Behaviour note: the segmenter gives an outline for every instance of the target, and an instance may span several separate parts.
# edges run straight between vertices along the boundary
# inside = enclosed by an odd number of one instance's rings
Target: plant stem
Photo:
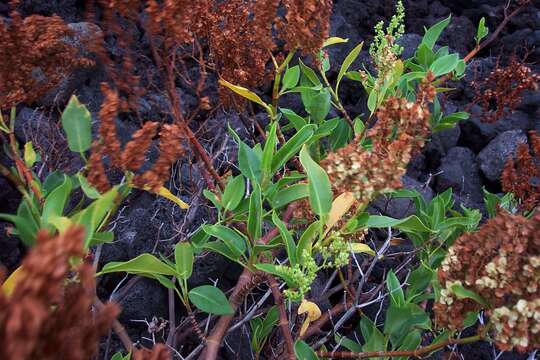
[[[267,275],[267,280],[271,289],[274,299],[275,303],[278,308],[279,312],[279,318],[280,320],[279,325],[285,342],[287,353],[287,358],[290,360],[294,360],[296,359],[294,351],[294,341],[289,327],[289,323],[283,300],[283,297],[278,284],[277,280],[272,275]]]
[[[354,129],[354,123],[343,105],[338,95],[334,90],[331,85],[324,71],[320,70],[320,73],[322,77],[324,82],[333,98],[334,102],[334,104],[339,111],[341,112],[345,119],[351,127],[352,128]]]
[[[490,328],[489,323],[488,326],[484,327],[477,335],[459,339],[450,339],[434,344],[419,348],[415,350],[395,351],[353,352],[325,352],[321,351],[317,353],[321,358],[342,359],[364,359],[378,357],[412,357],[419,358],[450,345],[462,345],[477,342],[483,340],[486,336]]]
[[[220,346],[233,318],[234,314],[221,316],[208,337],[206,341],[206,348],[198,359],[200,360],[213,360],[217,359]],[[229,302],[234,312],[239,308],[245,296],[253,287],[257,285],[260,281],[250,269],[246,268],[245,267],[237,282],[229,299]],[[279,234],[278,228],[274,228],[266,233],[257,243],[265,244]],[[283,219],[286,226],[292,217],[295,207],[294,203],[289,206],[284,214]]]

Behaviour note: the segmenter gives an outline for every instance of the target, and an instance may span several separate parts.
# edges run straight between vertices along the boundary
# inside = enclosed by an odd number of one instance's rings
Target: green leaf
[[[321,229],[321,225],[319,221],[315,221],[306,228],[299,239],[296,251],[296,256],[300,264],[304,266],[304,262],[302,260],[302,255],[305,250],[311,255],[312,251],[312,246],[314,238],[316,237]]]
[[[63,215],[64,209],[67,202],[72,191],[72,181],[68,176],[64,176],[64,180],[62,184],[54,189],[50,194],[48,194],[43,205],[42,220],[43,223],[48,223],[49,219],[53,217],[59,217]]]
[[[450,54],[437,59],[431,64],[430,69],[436,77],[438,77],[449,73],[455,70],[458,64],[459,60],[459,54]]]
[[[158,259],[154,256],[148,253],[144,253],[131,260],[124,262],[113,262],[107,263],[97,275],[101,275],[109,273],[120,272],[124,272],[132,274],[145,275],[154,275],[154,274],[170,276],[176,276],[177,274],[176,270],[167,264]]]
[[[317,125],[310,124],[303,127],[280,148],[273,157],[271,168],[271,173],[274,174],[294,156],[296,155],[301,148],[303,144],[307,143],[313,135]]]
[[[384,216],[379,216],[373,215],[368,218],[367,226],[371,228],[383,228],[392,227],[400,229],[404,231],[419,232],[429,232],[431,231],[417,216],[413,215],[403,219],[395,219],[390,217]]]
[[[384,326],[384,333],[390,335],[390,339],[394,347],[400,346],[405,338],[412,329],[420,328],[421,329],[429,329],[431,326],[431,322],[427,313],[417,305],[413,303],[408,303],[402,306],[396,306],[392,304],[387,311]]]
[[[374,113],[377,107],[377,103],[379,92],[374,89],[370,92],[368,99],[368,103],[367,104],[368,108],[372,114]]]
[[[449,288],[450,291],[459,299],[471,299],[484,306],[489,309],[489,303],[481,296],[475,292],[471,290],[467,289],[462,285],[458,283],[452,283]]]
[[[222,197],[221,202],[225,210],[233,210],[237,208],[243,198],[245,194],[245,184],[244,177],[240,175],[231,179],[226,186]]]
[[[362,134],[365,130],[365,125],[361,118],[360,117],[356,117],[354,121],[354,133],[356,136]]]
[[[306,111],[310,114],[311,118],[317,123],[320,123],[325,120],[330,110],[331,106],[331,93],[326,89],[324,89],[314,95],[310,104],[306,107]]]
[[[317,85],[322,85],[321,82],[318,77],[314,70],[305,65],[300,59],[299,62],[300,68],[302,72],[302,73],[305,77],[311,84],[312,85],[316,86]]]
[[[254,149],[253,149],[246,144],[241,142],[239,146],[239,150],[238,157],[239,167],[242,174],[254,182],[259,182],[261,177],[261,157],[259,153]]]
[[[330,142],[332,150],[332,152],[347,145],[353,137],[353,131],[349,124],[344,119],[340,119],[337,126],[332,133],[330,138]]]
[[[258,240],[262,234],[262,219],[263,213],[261,193],[259,185],[255,183],[253,186],[253,191],[250,197],[249,209],[248,226],[248,232],[254,241]]]
[[[319,359],[315,352],[308,344],[301,340],[298,340],[295,342],[294,349],[297,360],[317,360]]]
[[[284,223],[274,211],[272,214],[272,220],[278,229],[281,236],[285,244],[289,260],[292,267],[293,267],[297,264],[296,253],[296,245],[292,236]]]
[[[206,233],[219,239],[223,241],[227,246],[227,247],[238,255],[243,255],[246,250],[246,241],[239,233],[232,229],[222,225],[204,225],[203,228]]]
[[[405,299],[403,290],[399,281],[393,270],[390,270],[388,274],[387,273],[386,283],[389,294],[393,304],[400,306],[405,304]]]
[[[336,91],[335,89],[336,94],[339,94],[339,86],[342,79],[345,74],[349,69],[350,67],[357,58],[359,55],[361,51],[363,46],[363,42],[359,44],[353,49],[351,51],[347,56],[344,61],[340,69],[336,82]]]
[[[289,109],[284,108],[280,108],[281,113],[285,116],[296,130],[296,131],[300,131],[307,123],[304,118],[300,116],[293,111]]]
[[[277,141],[277,134],[276,136],[278,122],[274,122],[271,126],[270,130],[268,134],[262,155],[261,167],[265,178],[267,180],[272,177],[273,173],[271,172],[272,168],[272,164],[276,147]]]
[[[485,26],[485,19],[486,18],[482,17],[479,22],[479,23],[476,36],[475,35],[475,39],[478,46],[482,40],[487,36],[489,32],[489,28]]]
[[[451,14],[449,17],[445,19],[434,25],[426,31],[421,44],[423,44],[427,45],[429,49],[432,49],[439,38],[442,32],[449,24],[451,20]]]
[[[105,244],[112,243],[114,240],[114,233],[110,231],[106,231],[102,232],[98,232],[94,234],[92,239],[91,240],[91,246],[101,244]]]
[[[86,249],[89,245],[94,233],[98,230],[103,220],[112,208],[115,200],[118,195],[118,188],[114,187],[98,199],[93,202],[85,209],[73,216],[72,221],[77,224],[85,226],[86,231],[84,247]]]
[[[235,313],[224,293],[220,289],[210,285],[203,285],[189,291],[188,296],[191,302],[200,310],[209,314],[222,315],[231,315]]]
[[[228,258],[229,259],[236,262],[239,262],[241,255],[236,251],[231,250],[231,248],[224,243],[220,241],[212,241],[204,243],[200,246],[204,249],[206,249],[212,251],[221,255]]]
[[[300,76],[300,69],[298,65],[288,68],[283,77],[282,84],[282,91],[285,90],[291,89],[297,86]]]
[[[194,257],[193,249],[190,243],[186,242],[181,242],[175,245],[175,265],[178,276],[183,279],[189,279],[192,274],[193,267]]]
[[[317,215],[322,216],[328,214],[331,209],[333,197],[331,186],[328,176],[324,170],[314,161],[312,159],[309,154],[308,148],[305,145],[300,152],[300,161],[304,168],[308,177],[310,200],[310,204],[312,209]]]
[[[409,301],[415,297],[421,294],[429,285],[432,279],[434,279],[435,273],[433,270],[427,267],[422,263],[421,263],[418,268],[414,269],[411,273],[407,280],[409,284],[407,291],[407,300]]]
[[[61,185],[64,181],[64,177],[65,175],[61,172],[57,170],[49,174],[46,178],[43,184],[43,188],[45,191],[45,193],[48,193],[55,189],[56,187]]]
[[[290,267],[282,266],[278,266],[273,264],[259,263],[260,264],[255,264],[255,268],[261,271],[277,276],[285,281],[290,288],[295,288],[299,285],[296,281],[290,274],[292,269]]]
[[[83,175],[80,172],[76,174],[76,178],[77,178],[81,187],[81,188],[86,196],[91,199],[98,199],[101,195],[98,191],[98,190],[93,187]]]
[[[27,142],[24,146],[24,160],[27,167],[30,168],[35,164],[35,162],[39,160],[39,156],[34,150],[32,142],[30,141],[31,142]]]
[[[68,146],[71,151],[82,153],[86,151],[90,148],[92,139],[91,124],[91,114],[85,106],[79,102],[78,98],[74,94],[70,100],[62,115],[61,122],[68,141]]]
[[[277,209],[287,205],[292,202],[309,196],[309,188],[307,184],[302,183],[298,183],[285,188],[281,190],[273,197],[271,202],[274,208]]]
[[[377,327],[373,321],[364,315],[361,319],[359,324],[361,333],[366,342],[362,347],[362,351],[366,352],[375,351],[382,351],[386,350],[387,346],[385,337],[382,333]],[[381,357],[376,359],[382,359]]]

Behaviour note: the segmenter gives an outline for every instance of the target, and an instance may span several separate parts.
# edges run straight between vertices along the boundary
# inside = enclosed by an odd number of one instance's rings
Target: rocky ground
[[[497,41],[471,62],[466,78],[444,100],[445,109],[472,112],[471,119],[450,130],[435,135],[421,154],[412,161],[404,183],[407,187],[420,189],[428,198],[451,187],[458,201],[468,207],[483,209],[483,187],[492,192],[501,192],[499,179],[505,160],[516,151],[518,144],[527,141],[527,131],[540,129],[540,92],[525,94],[521,104],[514,113],[492,124],[482,123],[480,107],[472,104],[474,94],[469,81],[485,77],[500,58],[503,62],[515,53],[521,57],[528,48],[530,54],[527,60],[537,73],[540,68],[540,3],[536,2],[510,22]],[[164,200],[158,200],[147,193],[136,193],[132,195],[113,224],[116,240],[113,244],[103,246],[99,251],[99,264],[130,259],[144,252],[168,252],[178,240],[187,237],[200,224],[212,218],[212,213],[201,196],[203,185],[197,167],[184,163],[176,167],[170,183],[192,206],[188,212],[179,210]],[[99,84],[105,76],[97,67],[76,70],[55,91],[40,99],[35,105],[19,107],[16,133],[21,142],[32,140],[44,155],[40,172],[45,175],[51,168],[76,169],[79,163],[70,155],[58,126],[58,116],[72,93],[77,94],[82,102],[87,104],[95,118],[101,99]],[[501,11],[505,0],[409,0],[407,6],[407,33],[401,41],[405,49],[405,57],[412,54],[423,33],[423,29],[452,13],[454,18],[440,41],[463,55],[473,48],[476,25],[484,15],[491,30],[501,21]],[[122,304],[121,322],[127,327],[132,338],[148,345],[148,325],[142,321],[168,317],[168,292],[155,281],[124,279],[120,276],[109,276],[100,280],[98,290],[102,298],[110,297]],[[342,61],[353,46],[362,41],[370,43],[373,27],[379,20],[390,18],[395,8],[392,0],[336,0],[332,21],[332,35],[349,38],[349,43],[331,48],[332,74],[336,75]],[[234,161],[235,148],[226,131],[226,122],[247,136],[239,116],[233,112],[220,110],[204,123],[198,133],[211,153],[217,154],[217,161],[223,164]],[[50,0],[46,1],[22,1],[25,13],[58,14],[69,22],[76,35],[72,40],[76,45],[86,32],[96,31],[95,25],[84,23],[83,0]],[[213,253],[198,259],[190,286],[202,285],[211,279],[219,282],[222,289],[234,285],[241,269]],[[14,270],[24,253],[24,247],[14,238],[2,235],[0,254],[0,265]],[[367,112],[365,95],[356,83],[344,82],[342,88],[343,102],[352,115]],[[515,359],[528,357],[514,354],[498,354],[489,344],[480,344],[458,349],[464,359]],[[147,94],[140,102],[140,111],[144,118],[160,119],[166,114],[166,99],[158,92]],[[412,209],[407,200],[388,202],[382,199],[373,204],[374,210],[396,217],[406,216]],[[248,359],[240,356],[249,344],[246,335],[229,336],[223,355],[227,359]],[[14,212],[18,203],[17,194],[4,179],[0,178],[0,212]],[[119,121],[120,135],[128,137],[138,126],[137,122]],[[298,98],[284,98],[284,107],[300,110],[301,104]],[[177,88],[185,102],[194,101],[189,89]],[[7,11],[6,1],[0,1],[0,16]],[[111,354],[118,345],[113,337],[109,349]],[[0,222],[0,233],[5,234],[6,224]],[[364,51],[359,59],[368,60],[368,53]],[[217,93],[215,86],[207,90],[210,95]],[[186,338],[187,343],[196,339]]]

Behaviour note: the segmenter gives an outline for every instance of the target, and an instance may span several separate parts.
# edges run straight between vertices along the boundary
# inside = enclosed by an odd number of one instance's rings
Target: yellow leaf
[[[322,314],[320,309],[317,304],[303,299],[301,304],[298,310],[298,315],[302,314],[307,313],[306,318],[301,328],[300,332],[300,336],[303,336],[309,326],[310,323],[319,319]]]
[[[269,109],[269,107],[258,95],[251,91],[243,87],[235,85],[223,79],[219,79],[219,84],[228,88],[239,95],[266,108],[267,109]]]
[[[24,272],[22,266],[20,266],[7,278],[3,284],[2,283],[1,289],[5,296],[9,297],[11,295],[14,290],[17,283],[18,282],[23,278]]]
[[[344,39],[340,37],[331,37],[326,40],[325,40],[323,44],[323,48],[329,46],[336,44],[343,43],[347,43],[349,39]]]
[[[355,253],[366,253],[373,256],[376,256],[376,252],[370,248],[367,244],[361,243],[350,243],[350,250]]]
[[[24,159],[25,163],[28,167],[32,167],[35,163],[37,160],[37,155],[33,147],[33,146],[32,142],[26,142],[24,146]]]
[[[159,190],[158,194],[163,197],[177,204],[180,208],[184,209],[188,209],[189,205],[184,202],[180,199],[174,195],[165,187],[161,187]]]
[[[57,230],[61,233],[65,232],[72,224],[72,222],[70,218],[59,216],[52,216],[52,217],[48,219],[48,223],[52,224]]]
[[[354,203],[355,199],[353,193],[349,192],[345,192],[337,197],[332,203],[332,207],[327,220],[326,225],[327,229],[325,230],[325,236],[331,228],[348,212]]]

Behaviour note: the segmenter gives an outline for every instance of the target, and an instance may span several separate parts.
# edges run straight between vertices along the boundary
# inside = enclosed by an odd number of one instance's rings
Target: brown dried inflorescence
[[[284,42],[285,49],[291,51],[299,48],[306,54],[312,54],[319,50],[328,36],[332,2],[328,0],[319,1],[279,0],[233,0],[220,3],[216,1],[215,6],[216,11],[211,14],[211,23],[209,39],[212,60],[217,64],[220,75],[227,80],[233,83],[248,87],[253,87],[259,85],[270,77],[272,73],[268,66],[273,54],[277,51],[279,41]],[[280,9],[284,9],[284,17],[279,16]]]
[[[342,193],[348,191],[353,193],[361,206],[366,205],[379,194],[401,187],[401,178],[405,172],[412,155],[421,150],[429,133],[429,123],[430,113],[427,105],[434,99],[434,89],[430,84],[433,79],[431,75],[421,86],[418,92],[417,101],[413,103],[401,98],[390,97],[377,112],[377,123],[367,132],[367,137],[372,140],[372,149],[366,149],[361,143],[362,138],[357,138],[349,145],[328,156],[321,164],[326,170],[336,193]]]
[[[61,359],[87,360],[96,354],[99,338],[107,332],[119,311],[117,305],[109,304],[99,311],[92,309],[95,292],[94,270],[90,264],[84,263],[78,266],[71,273],[70,258],[83,256],[82,245],[84,237],[84,228],[69,228],[64,234],[52,238],[45,230],[38,234],[36,247],[32,249],[22,263],[23,274],[11,295],[7,296],[0,292],[0,358],[8,360],[42,359],[46,360]]]
[[[0,19],[0,109],[6,109],[21,103],[31,103],[58,85],[63,78],[75,67],[89,62],[89,60],[80,58],[77,53],[77,49],[68,43],[67,38],[71,35],[71,31],[65,22],[58,16],[49,17],[34,15],[24,18],[14,9],[8,19]],[[18,1],[11,1],[12,9],[16,8]]]
[[[133,134],[132,138],[123,148],[117,135],[116,119],[120,109],[125,107],[120,105],[120,100],[117,92],[104,85],[102,89],[105,95],[105,99],[100,111],[100,140],[93,145],[88,165],[88,181],[101,192],[107,191],[111,186],[107,177],[103,161],[105,157],[109,157],[112,167],[125,171],[137,171],[144,165],[146,153],[151,145],[159,126],[158,122],[147,122]],[[159,134],[160,139],[159,156],[152,168],[141,174],[136,175],[133,179],[133,184],[142,189],[146,189],[157,192],[167,179],[172,165],[183,155],[184,151],[182,144],[185,134],[181,126],[176,124],[164,124]]]
[[[538,83],[540,80],[540,74],[533,73],[531,69],[514,56],[507,67],[502,67],[498,64],[486,79],[478,83],[474,82],[472,84],[476,93],[474,101],[482,106],[483,113],[482,120],[486,122],[493,123],[513,112],[521,102],[523,93],[527,90],[538,90]]]
[[[502,187],[505,192],[513,193],[516,198],[520,200],[521,209],[527,211],[531,211],[540,204],[540,137],[534,130],[529,133],[530,144],[520,144],[517,149],[515,159],[511,156],[507,159],[501,178]]]
[[[439,278],[442,288],[440,299],[434,306],[437,321],[440,325],[454,329],[460,329],[468,312],[481,310],[483,306],[470,299],[460,299],[451,291],[452,285],[462,286],[479,294],[490,305],[487,314],[494,326],[494,338],[499,348],[503,350],[516,349],[520,351],[528,351],[540,347],[540,214],[536,214],[531,219],[518,215],[513,215],[507,212],[501,212],[495,218],[491,219],[476,232],[462,235],[451,248],[439,271]]]

